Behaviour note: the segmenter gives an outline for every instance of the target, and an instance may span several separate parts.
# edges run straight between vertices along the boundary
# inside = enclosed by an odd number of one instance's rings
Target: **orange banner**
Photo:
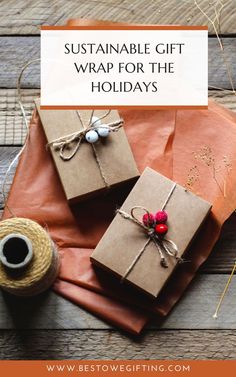
[[[43,361],[0,361],[0,375],[6,377],[20,376],[25,377],[71,376],[85,376],[89,377],[104,376],[124,377],[133,376],[140,377],[155,376],[159,374],[163,376],[181,376],[198,377],[202,375],[214,375],[214,377],[225,375],[228,377],[235,376],[236,360],[170,360],[166,361],[158,360],[152,360],[148,361],[144,360],[125,360],[113,361],[101,360],[97,361],[93,360],[69,361],[41,360]]]

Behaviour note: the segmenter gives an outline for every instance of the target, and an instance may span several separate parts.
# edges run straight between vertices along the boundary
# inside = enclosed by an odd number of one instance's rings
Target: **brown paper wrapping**
[[[190,248],[191,256],[191,264],[187,263],[181,264],[172,275],[168,283],[158,298],[158,303],[142,298],[133,292],[130,294],[128,287],[123,288],[119,282],[108,274],[102,274],[91,266],[89,257],[113,219],[116,208],[121,206],[130,191],[130,185],[126,185],[112,191],[106,196],[75,205],[73,212],[66,199],[49,152],[45,152],[45,138],[38,115],[34,112],[30,125],[30,136],[19,162],[8,199],[8,204],[17,216],[28,217],[47,227],[52,237],[58,245],[62,258],[60,278],[54,288],[56,292],[64,296],[95,314],[133,333],[139,333],[154,312],[165,316],[180,298],[184,291],[195,275],[197,270],[209,255],[219,236],[223,223],[233,212],[236,207],[236,114],[210,101],[208,110],[159,110],[155,111],[137,110],[127,110],[120,113],[125,122],[125,131],[140,172],[149,166],[180,184],[185,185],[190,169],[197,164],[193,154],[206,144],[212,148],[216,159],[220,162],[225,155],[232,162],[232,170],[228,173],[226,168],[217,173],[219,179],[226,181],[227,193],[226,199],[212,177],[209,167],[201,162],[197,162],[199,170],[199,181],[192,186],[192,191],[214,205],[204,225],[204,231],[199,232]],[[70,25],[79,25],[82,20],[74,20]],[[3,218],[11,216],[6,208]],[[137,306],[144,306],[144,311],[137,310]],[[70,286],[62,283],[69,280]],[[94,22],[86,20],[88,25]]]
[[[118,212],[111,224],[98,244],[91,257],[91,261],[106,270],[116,275],[121,279],[125,274],[130,265],[144,245],[147,239],[144,231],[136,224],[123,218]],[[170,198],[166,207],[168,215],[168,231],[166,238],[174,242],[178,249],[178,256],[182,257],[199,228],[209,212],[211,204],[190,192],[181,186],[177,185]],[[177,265],[176,259],[167,255],[164,251],[168,264],[168,268],[165,268],[160,265],[160,256],[154,243],[152,241],[146,249],[139,260],[127,276],[126,281],[132,284],[146,293],[154,297],[158,296],[161,290]],[[129,214],[134,206],[142,206],[152,213],[156,213],[161,208],[173,186],[174,182],[168,179],[149,168],[146,168],[122,206],[121,210]],[[137,215],[142,222],[142,212],[139,210]]]
[[[89,196],[93,195],[105,190],[106,186],[102,177],[100,169],[95,157],[92,146],[86,142],[82,142],[79,149],[73,158],[68,161],[61,159],[58,151],[52,145],[50,148],[61,182],[68,200],[72,202],[82,200]],[[106,139],[101,139],[94,145],[105,178],[110,187],[116,186],[116,185],[138,177],[139,173],[136,166],[132,153],[123,128],[121,128],[116,132],[111,132]],[[47,139],[49,143],[56,139],[73,133],[83,129],[76,111],[70,110],[40,110],[40,99],[35,101]],[[91,120],[92,110],[79,110],[80,117],[84,126],[87,127]],[[118,111],[112,110],[101,122],[108,123],[114,122],[120,119]],[[106,110],[96,110],[93,116],[102,117],[106,112]]]

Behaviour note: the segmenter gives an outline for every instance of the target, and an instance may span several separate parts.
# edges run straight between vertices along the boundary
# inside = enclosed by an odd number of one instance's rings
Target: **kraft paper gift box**
[[[144,292],[156,298],[172,273],[176,266],[183,261],[184,254],[211,209],[211,204],[190,192],[183,187],[177,184],[149,168],[146,168],[115,217],[108,229],[98,244],[91,257],[92,263],[101,267],[117,276],[121,281],[130,283]],[[165,235],[159,236],[157,242],[151,238],[147,246],[144,246],[150,237],[144,229],[137,223],[130,218],[133,207],[140,206],[146,209],[151,213],[154,214],[161,209],[167,199],[165,210],[168,216],[166,224],[168,227],[168,231]],[[142,208],[136,208],[133,213],[136,219],[142,223],[142,217],[145,212]],[[160,250],[165,260],[161,262]],[[167,246],[167,250],[171,251],[172,255],[169,255],[164,246]],[[151,229],[154,229],[157,224],[154,222]],[[188,258],[191,264],[191,254]]]
[[[91,122],[92,115],[101,118],[107,113],[107,110],[78,110],[78,112],[73,110],[40,110],[40,99],[36,99],[35,102],[54,162],[56,167],[67,199],[71,202],[84,200],[88,197],[99,193],[127,181],[133,180],[139,176],[135,161],[123,127],[119,128],[116,132],[110,132],[107,138],[100,137],[97,143],[91,144],[84,139],[81,142],[77,151],[71,159],[67,160],[63,160],[60,156],[60,151],[49,143],[56,140],[67,137],[87,127]],[[116,110],[111,110],[108,115],[101,120],[103,126],[121,120],[119,114]],[[63,152],[66,156],[70,155],[76,146],[79,140],[75,140],[66,147]]]

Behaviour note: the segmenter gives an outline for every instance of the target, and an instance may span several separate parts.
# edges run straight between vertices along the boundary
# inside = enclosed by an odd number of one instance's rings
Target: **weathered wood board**
[[[8,36],[2,36],[0,39],[0,88],[15,88],[19,74],[22,68],[26,63],[39,57],[40,53],[40,37],[36,36],[16,36],[12,37]],[[217,38],[209,38],[209,87],[213,87],[227,89],[231,88],[223,58]],[[22,82],[22,87],[27,88],[40,88],[40,62],[35,63],[26,70]],[[223,38],[223,42],[225,51],[225,55],[231,67],[233,81],[236,81],[236,38]]]
[[[203,329],[236,329],[236,277],[234,277],[224,301],[222,308],[219,313],[218,319],[212,319],[221,293],[228,278],[228,275],[220,275],[198,274],[190,285],[186,292],[167,318],[163,320],[157,319],[153,319],[148,326],[149,329],[177,330],[190,329],[194,330]],[[101,330],[113,328],[111,326],[69,301],[51,291],[49,291],[37,297],[24,299],[15,297],[0,291],[0,330],[7,329],[91,329]]]
[[[15,89],[0,89],[0,145],[17,145],[22,144],[25,137],[26,131],[23,120],[21,112],[17,100],[17,94]],[[231,91],[209,90],[209,97],[213,99],[230,109],[236,111],[236,97]],[[39,97],[40,89],[22,89],[22,100],[24,105],[25,111],[28,121],[30,120],[31,114],[34,107],[34,98]]]
[[[208,25],[210,33],[215,33],[212,25],[204,16],[194,4],[194,0],[170,0],[166,1],[158,0],[153,1],[147,0],[138,0],[134,1],[126,0],[95,0],[91,1],[85,0],[54,0],[39,0],[35,1],[31,0],[1,0],[0,28],[0,34],[39,34],[41,25],[64,25],[69,18],[82,18],[106,20],[135,23],[160,24],[197,25]],[[224,2],[224,8],[221,15],[221,33],[228,34],[236,33],[236,23],[235,0],[228,0]],[[198,0],[198,3],[211,19],[215,18],[214,5],[215,1],[202,0]]]
[[[186,330],[148,331],[136,339],[132,337],[128,337],[123,333],[111,330],[104,331],[84,330],[54,330],[10,331],[1,331],[0,342],[0,359],[53,360],[61,360],[68,359],[75,360],[88,359],[113,360],[126,359],[131,360],[135,359],[165,360],[181,359],[186,360],[185,365],[188,365],[188,359],[230,359],[234,360],[236,357],[236,338],[235,333],[230,330],[223,330],[219,331],[211,330]]]

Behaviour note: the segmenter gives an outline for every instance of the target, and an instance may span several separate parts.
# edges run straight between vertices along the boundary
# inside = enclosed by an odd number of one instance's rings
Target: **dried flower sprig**
[[[195,159],[200,162],[207,166],[213,179],[217,185],[223,196],[225,198],[227,197],[226,186],[226,181],[227,180],[223,179],[223,187],[218,178],[218,175],[221,171],[223,167],[227,170],[227,175],[229,175],[232,169],[232,164],[228,156],[224,155],[220,162],[216,163],[216,159],[211,147],[206,145],[202,147],[196,152],[192,152]],[[188,173],[187,178],[185,185],[186,189],[191,190],[196,182],[200,181],[200,171],[199,166],[195,164],[190,168]]]
[[[187,180],[185,185],[186,189],[191,190],[194,185],[199,179],[199,170],[197,166],[198,165],[193,165],[195,166],[191,167],[187,176]]]
[[[214,154],[212,150],[209,146],[204,146],[197,152],[193,152],[195,159],[202,162],[210,169],[212,176],[212,177],[216,183],[225,198],[226,196],[226,183],[224,179],[223,186],[223,190],[218,180],[217,175],[220,171],[222,166],[218,165],[217,167]]]

